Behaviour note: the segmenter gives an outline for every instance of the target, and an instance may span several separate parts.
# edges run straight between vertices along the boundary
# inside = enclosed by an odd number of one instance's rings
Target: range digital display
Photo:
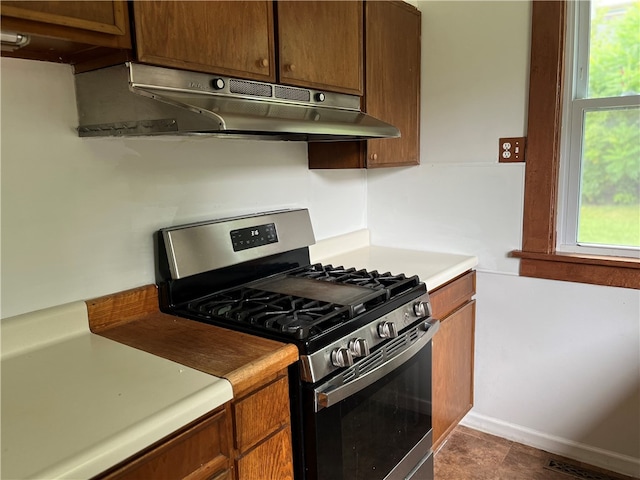
[[[269,244],[278,242],[277,232],[274,223],[267,224],[240,229],[230,231],[230,233],[233,249],[235,252]]]

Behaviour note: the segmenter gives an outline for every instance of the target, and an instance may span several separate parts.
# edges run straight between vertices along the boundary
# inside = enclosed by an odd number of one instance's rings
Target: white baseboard
[[[620,454],[563,438],[555,436],[497,419],[471,412],[463,420],[461,424],[470,428],[494,435],[526,445],[551,453],[559,455],[625,475],[640,478],[640,459]]]

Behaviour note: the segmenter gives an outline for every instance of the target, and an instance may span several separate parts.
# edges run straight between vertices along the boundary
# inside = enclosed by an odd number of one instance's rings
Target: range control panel
[[[275,225],[274,223],[259,225],[246,228],[232,230],[230,233],[233,249],[235,252],[249,249],[269,244],[278,242],[278,238]]]

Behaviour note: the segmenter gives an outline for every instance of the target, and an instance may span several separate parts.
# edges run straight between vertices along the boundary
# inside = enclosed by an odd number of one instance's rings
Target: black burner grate
[[[300,270],[289,274],[292,276],[307,278],[312,278],[323,281],[361,286],[377,290],[382,289],[387,290],[387,298],[391,298],[412,288],[419,284],[419,280],[417,276],[407,277],[403,274],[397,275],[393,275],[388,272],[382,274],[377,271],[367,271],[366,269],[346,268],[341,266],[335,267],[329,265],[315,264]]]
[[[221,317],[228,320],[253,326],[257,328],[285,333],[299,339],[303,339],[320,332],[326,330],[351,318],[352,311],[347,307],[320,301],[278,293],[272,293],[245,287],[214,295],[200,301],[189,303],[188,308],[208,318]]]

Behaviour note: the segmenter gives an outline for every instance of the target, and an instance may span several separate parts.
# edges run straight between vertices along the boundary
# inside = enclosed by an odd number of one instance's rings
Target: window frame
[[[520,259],[520,276],[640,289],[640,259],[624,257],[556,252],[557,234],[560,152],[560,138],[563,110],[564,58],[567,5],[567,0],[532,0],[531,47],[527,129],[527,147],[525,172],[522,249],[510,252],[512,256]]]

